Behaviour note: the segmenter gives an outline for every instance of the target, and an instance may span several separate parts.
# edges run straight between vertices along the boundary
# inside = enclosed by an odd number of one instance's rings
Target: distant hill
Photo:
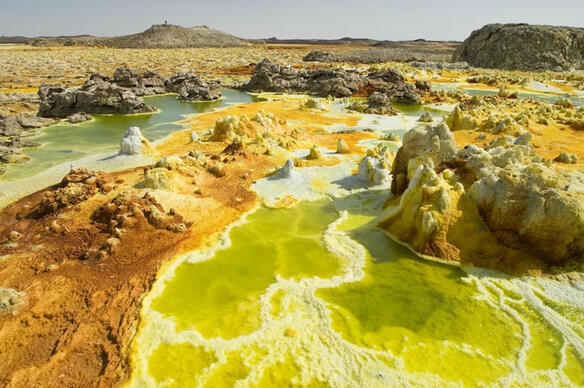
[[[338,39],[279,39],[275,37],[264,39],[249,39],[248,41],[253,43],[260,44],[264,43],[271,44],[303,44],[326,45],[371,45],[376,43],[379,41],[375,40],[366,38],[354,38],[346,37]]]
[[[184,27],[176,25],[164,25],[154,25],[145,31],[140,33],[115,37],[74,36],[68,37],[56,37],[52,38],[44,37],[38,38],[32,41],[32,45],[37,46],[100,46],[120,48],[181,48],[204,47],[229,47],[246,46],[246,41],[221,31],[210,28],[206,26]]]
[[[21,36],[0,36],[0,44],[26,44],[30,42],[32,38],[29,38]]]

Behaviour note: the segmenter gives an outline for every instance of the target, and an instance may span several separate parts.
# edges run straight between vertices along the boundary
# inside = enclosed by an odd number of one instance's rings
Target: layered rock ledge
[[[489,24],[474,32],[458,47],[453,56],[453,62],[464,61],[476,67],[496,68],[513,70],[558,71],[566,71],[584,69],[584,28],[520,24]]]

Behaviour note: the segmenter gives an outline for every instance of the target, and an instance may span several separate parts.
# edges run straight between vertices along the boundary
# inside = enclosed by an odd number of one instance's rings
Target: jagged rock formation
[[[154,108],[147,105],[141,97],[144,96],[168,93],[177,93],[182,100],[214,100],[222,97],[219,88],[220,83],[216,81],[206,82],[191,71],[186,73],[179,73],[167,79],[151,71],[146,71],[141,74],[126,67],[121,67],[116,70],[111,78],[101,74],[94,74],[81,88],[74,90],[66,90],[62,85],[41,85],[38,94],[40,98],[40,104],[38,116],[64,118],[82,112],[88,114],[128,114],[153,112]]]
[[[214,81],[206,82],[192,71],[184,73],[179,73],[169,78],[165,83],[167,91],[177,93],[180,99],[192,101],[203,100],[207,101],[221,99],[221,94],[219,89],[220,85],[220,81]]]
[[[537,155],[525,135],[514,139],[510,136],[498,137],[484,149],[471,145],[458,150],[450,132],[444,124],[434,127],[416,128],[405,135],[392,170],[394,184],[391,189],[397,196],[390,201],[383,227],[396,237],[424,254],[446,260],[460,261],[512,271],[536,263],[553,264],[584,261],[584,194],[579,188],[583,182],[575,175],[566,175],[556,170]]]
[[[0,136],[7,136],[7,137],[19,135],[24,131],[45,127],[56,123],[55,120],[39,117],[29,116],[25,114],[19,114],[17,115],[0,115]]]
[[[409,84],[399,72],[391,70],[386,73],[372,73],[368,75],[363,75],[356,71],[350,71],[342,69],[317,69],[306,71],[295,69],[289,66],[282,66],[265,59],[255,67],[252,77],[248,83],[242,86],[242,89],[252,91],[285,92],[299,92],[313,94],[318,96],[347,97],[357,94],[370,94],[376,90],[385,94],[394,101],[400,103],[411,104],[420,103],[420,95],[413,85]]]
[[[97,75],[93,75],[80,89],[72,90],[67,90],[63,87],[59,85],[41,85],[38,92],[40,99],[40,103],[38,115],[42,117],[48,117],[65,118],[79,112],[83,112],[93,114],[128,114],[152,112],[156,109],[147,105],[143,99],[130,90],[118,86],[114,83],[109,82],[107,78]]]
[[[179,48],[202,47],[231,47],[246,46],[246,41],[226,33],[204,26],[184,27],[176,25],[163,24],[161,25],[154,25],[140,33],[122,36],[108,38],[104,37],[84,36],[69,37],[43,38],[36,39],[32,41],[32,45],[37,46],[100,46],[122,48]]]
[[[56,123],[56,120],[38,117],[32,117],[25,114],[19,114],[17,115],[0,115],[0,135],[7,138],[4,140],[0,140],[0,164],[9,163],[16,163],[25,161],[29,159],[28,155],[23,154],[21,149],[27,147],[37,147],[41,145],[36,142],[24,139],[26,132],[32,130],[51,125]],[[0,176],[3,171],[0,167]]]
[[[567,71],[577,69],[584,69],[584,29],[579,28],[521,24],[489,24],[478,30],[472,32],[470,36],[458,47],[453,56],[453,62],[464,61],[476,67],[496,68],[514,70],[559,71]]]
[[[265,59],[258,64],[249,83],[243,86],[244,89],[252,91],[293,92],[307,92],[322,96],[345,97],[353,95],[366,86],[367,82],[360,74],[354,71],[348,71],[340,69],[332,70],[327,69],[323,70],[301,71],[295,69],[289,66],[282,66]]]
[[[146,71],[140,75],[134,70],[125,67],[121,67],[116,69],[113,75],[111,82],[116,84],[117,86],[130,89],[138,96],[162,94],[167,92],[165,85],[165,78],[152,71]]]

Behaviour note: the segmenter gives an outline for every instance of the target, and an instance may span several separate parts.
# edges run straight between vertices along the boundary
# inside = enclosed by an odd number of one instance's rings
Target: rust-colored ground
[[[156,150],[162,155],[176,154],[182,157],[195,148],[223,167],[225,175],[217,177],[198,165],[182,172],[169,171],[176,183],[176,191],[151,190],[150,193],[170,216],[185,222],[188,227],[183,234],[156,228],[141,215],[119,235],[119,245],[104,255],[94,254],[112,235],[111,229],[91,219],[96,210],[124,191],[140,199],[148,190],[136,187],[145,174],[142,168],[105,175],[107,191],[101,191],[78,203],[46,215],[39,219],[30,219],[26,216],[52,187],[33,194],[0,211],[0,286],[26,293],[13,314],[0,312],[0,385],[17,387],[48,386],[54,387],[115,386],[129,377],[128,349],[137,327],[141,302],[155,280],[158,269],[176,255],[212,243],[216,235],[256,205],[256,196],[249,188],[252,182],[269,174],[284,161],[282,156],[265,155],[263,146],[248,145],[240,153],[228,154],[221,153],[228,144],[220,142],[189,143],[190,130],[175,133]],[[249,118],[260,110],[272,112],[280,119],[289,122],[281,127],[283,135],[299,128],[303,136],[295,146],[304,148],[316,143],[334,149],[337,139],[343,138],[354,152],[362,152],[355,143],[371,134],[344,134],[326,135],[318,126],[336,123],[355,125],[357,118],[350,115],[333,116],[299,109],[298,101],[272,101],[232,107],[220,111],[199,115],[190,119],[193,129],[200,132],[213,126],[216,119],[227,114],[246,114]],[[310,161],[310,165],[327,164],[328,160]],[[20,238],[10,238],[15,232],[21,233]]]

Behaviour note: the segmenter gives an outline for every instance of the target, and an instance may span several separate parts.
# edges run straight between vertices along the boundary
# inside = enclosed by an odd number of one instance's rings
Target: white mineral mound
[[[120,154],[125,155],[136,155],[142,153],[142,144],[147,141],[142,135],[139,127],[133,126],[128,129],[125,133],[120,143]]]
[[[294,176],[295,174],[293,161],[289,158],[284,165],[284,166],[280,168],[279,172],[279,176],[283,178],[289,178]]]
[[[380,185],[387,184],[391,182],[391,178],[389,170],[386,168],[382,162],[376,158],[370,156],[366,156],[360,163],[358,169],[357,175],[361,180],[369,183],[375,185]]]

